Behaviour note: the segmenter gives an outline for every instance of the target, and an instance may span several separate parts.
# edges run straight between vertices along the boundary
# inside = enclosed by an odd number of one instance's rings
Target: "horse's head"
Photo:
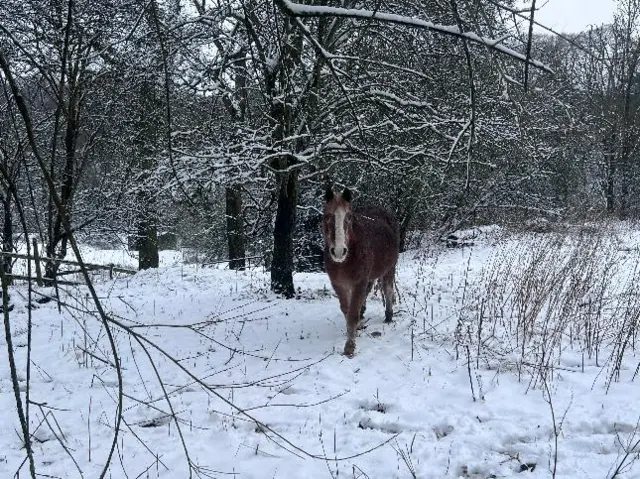
[[[351,193],[349,189],[345,189],[342,193],[335,193],[329,187],[325,194],[325,203],[323,213],[323,231],[326,247],[327,247],[331,258],[334,262],[341,263],[347,259],[348,253],[348,246],[352,233]]]

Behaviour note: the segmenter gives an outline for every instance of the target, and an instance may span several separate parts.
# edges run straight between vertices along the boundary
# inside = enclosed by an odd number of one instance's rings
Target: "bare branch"
[[[423,19],[408,17],[396,14],[359,9],[351,9],[335,7],[303,5],[286,0],[275,0],[280,8],[288,14],[295,17],[321,17],[330,16],[358,19],[377,20],[384,22],[398,24],[432,31],[441,34],[463,38],[475,43],[483,45],[540,69],[549,73],[555,73],[550,67],[539,61],[531,59],[502,44],[505,39],[490,39],[471,32],[463,32],[458,26],[448,25],[440,25]]]

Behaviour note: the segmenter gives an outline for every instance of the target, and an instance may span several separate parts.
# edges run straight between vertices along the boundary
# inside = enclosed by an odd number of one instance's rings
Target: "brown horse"
[[[328,188],[325,195],[325,202],[323,214],[324,254],[325,267],[332,285],[339,299],[341,309],[346,319],[348,337],[344,347],[344,354],[350,357],[354,354],[356,333],[359,322],[364,313],[366,299],[373,286],[375,280],[381,280],[385,309],[385,322],[391,322],[393,317],[394,289],[395,272],[399,251],[399,230],[397,220],[390,212],[378,207],[351,208],[351,190],[345,189],[341,195]]]

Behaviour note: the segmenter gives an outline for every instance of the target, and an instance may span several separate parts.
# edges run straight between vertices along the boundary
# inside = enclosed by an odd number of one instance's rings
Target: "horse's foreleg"
[[[348,337],[344,349],[344,354],[349,357],[353,356],[355,349],[355,342],[356,334],[360,317],[360,313],[362,305],[366,297],[367,291],[367,281],[356,285],[352,288],[346,316],[347,330],[347,335]]]
[[[382,279],[382,285],[385,307],[385,322],[389,323],[393,321],[393,305],[395,301],[395,292],[394,288],[395,280],[395,267],[385,275]]]
[[[343,314],[346,317],[348,310],[350,295],[350,290],[336,284],[332,284],[333,288],[337,295],[339,300],[340,308]]]

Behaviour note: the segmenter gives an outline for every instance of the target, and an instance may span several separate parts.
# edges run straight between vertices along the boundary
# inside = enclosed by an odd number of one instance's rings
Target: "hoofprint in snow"
[[[394,325],[383,325],[384,311],[379,296],[368,299],[367,326],[360,334],[354,359],[341,356],[346,326],[325,274],[297,274],[298,299],[282,301],[268,292],[268,275],[261,271],[236,272],[176,263],[178,255],[171,253],[173,265],[97,283],[97,294],[111,317],[145,339],[139,342],[126,331],[111,324],[122,369],[123,415],[108,478],[188,478],[191,462],[193,477],[296,478],[338,477],[361,478],[441,478],[546,477],[581,478],[611,478],[619,464],[628,464],[617,477],[639,477],[631,447],[637,447],[640,386],[633,378],[638,360],[625,354],[618,379],[607,388],[614,340],[603,340],[597,363],[574,338],[562,337],[561,353],[551,360],[543,381],[523,362],[534,358],[505,346],[507,335],[498,331],[481,332],[481,347],[473,340],[478,332],[464,323],[482,302],[496,258],[515,257],[516,265],[539,244],[533,235],[501,238],[495,228],[471,248],[449,249],[434,246],[402,255],[397,276],[400,297]],[[32,308],[32,342],[29,416],[36,471],[44,477],[96,477],[102,471],[113,441],[118,399],[118,380],[109,343],[85,287],[61,291],[62,309],[54,301]],[[7,360],[0,367],[0,477],[29,476]],[[11,326],[23,398],[26,378],[27,310],[26,286],[11,289]],[[616,229],[609,249],[631,261],[635,254],[635,233]],[[0,341],[6,358],[5,335]]]

